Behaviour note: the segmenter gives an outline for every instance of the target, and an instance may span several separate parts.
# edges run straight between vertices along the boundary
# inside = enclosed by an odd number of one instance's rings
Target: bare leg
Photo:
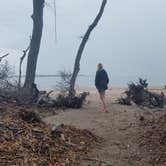
[[[102,102],[103,107],[102,111],[107,112],[108,112],[106,108],[105,97],[105,91],[101,92],[99,92],[100,98]]]

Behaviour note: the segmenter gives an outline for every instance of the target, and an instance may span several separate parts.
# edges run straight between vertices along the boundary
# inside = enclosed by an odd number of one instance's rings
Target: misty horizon
[[[166,59],[165,38],[166,40],[166,1],[162,0],[146,0],[148,1],[138,0],[133,1],[131,0],[121,1],[114,0],[112,1],[108,1],[104,14],[100,22],[93,32],[85,48],[82,58],[80,69],[80,74],[95,76],[97,62],[102,62],[110,77],[112,82],[116,82],[117,78],[126,86],[126,78],[130,77],[135,79],[139,77],[147,78],[151,84],[162,85],[166,83],[165,73],[166,67],[165,63]],[[96,15],[101,5],[101,1],[95,0],[87,1],[89,0],[79,0],[75,1],[71,0],[67,1],[62,0],[57,2],[57,43],[55,43],[54,15],[54,11],[52,7],[52,0],[46,0],[47,4],[44,9],[44,27],[37,67],[37,74],[57,74],[57,72],[64,69],[72,71],[73,70],[74,60],[81,40],[80,36],[83,36],[88,27],[91,23]],[[0,2],[1,13],[0,16],[1,21],[0,34],[2,39],[0,42],[1,54],[8,52],[10,52],[10,56],[6,58],[15,68],[16,74],[18,73],[18,69],[19,59],[22,54],[22,51],[29,45],[29,37],[32,32],[32,22],[31,18],[32,10],[32,1],[26,0],[19,0],[11,1],[8,0]],[[25,59],[23,66],[23,74],[25,74],[26,61]]]

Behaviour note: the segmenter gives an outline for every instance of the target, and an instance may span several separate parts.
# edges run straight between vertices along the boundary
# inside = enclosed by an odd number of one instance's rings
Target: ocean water
[[[109,85],[113,87],[127,87],[128,83],[133,82],[138,82],[138,78],[141,78],[146,79],[150,86],[162,86],[166,85],[166,78],[161,76],[126,76],[113,76],[110,78],[110,82]],[[52,76],[54,77],[37,77],[35,81],[36,82],[39,89],[52,89],[56,88],[57,82],[58,82],[60,81],[60,77],[56,76]],[[94,83],[95,77],[94,75],[89,75],[85,76],[79,76],[76,82],[76,87],[81,88],[92,88],[94,87]]]

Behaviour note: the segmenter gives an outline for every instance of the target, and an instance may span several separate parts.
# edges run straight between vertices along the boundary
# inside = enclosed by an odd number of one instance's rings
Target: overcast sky
[[[108,3],[101,21],[93,32],[87,45],[84,52],[81,63],[81,74],[94,74],[96,70],[96,65],[98,62],[102,62],[108,72],[112,77],[121,76],[146,76],[152,80],[156,78],[166,82],[165,74],[166,70],[166,0],[108,0]],[[58,41],[55,45],[54,20],[54,16],[53,9],[47,4],[44,9],[44,28],[41,47],[38,61],[37,72],[39,74],[56,74],[58,70],[64,69],[68,69],[72,70],[75,56],[81,41],[79,37],[83,35],[87,29],[88,25],[92,22],[98,11],[101,4],[102,0],[56,0],[57,4],[57,27]],[[0,30],[0,37],[1,35],[0,46],[1,50],[0,55],[4,52],[10,50],[11,54],[8,58],[12,64],[18,65],[18,60],[21,54],[21,51],[27,47],[32,30],[32,21],[30,17],[32,13],[32,0],[0,0],[0,19],[1,23]],[[53,0],[46,0],[48,4],[52,5]]]

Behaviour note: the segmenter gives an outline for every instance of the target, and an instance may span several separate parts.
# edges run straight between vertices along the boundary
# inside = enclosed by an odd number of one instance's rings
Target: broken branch
[[[21,69],[23,61],[27,54],[27,53],[29,50],[30,49],[31,37],[30,38],[30,42],[28,46],[24,51],[23,49],[23,55],[20,59],[19,70],[19,75],[18,88],[22,87],[21,86],[21,77],[22,73]]]
[[[0,57],[0,62],[1,62],[3,58],[7,57],[9,54],[9,53],[6,54]]]

